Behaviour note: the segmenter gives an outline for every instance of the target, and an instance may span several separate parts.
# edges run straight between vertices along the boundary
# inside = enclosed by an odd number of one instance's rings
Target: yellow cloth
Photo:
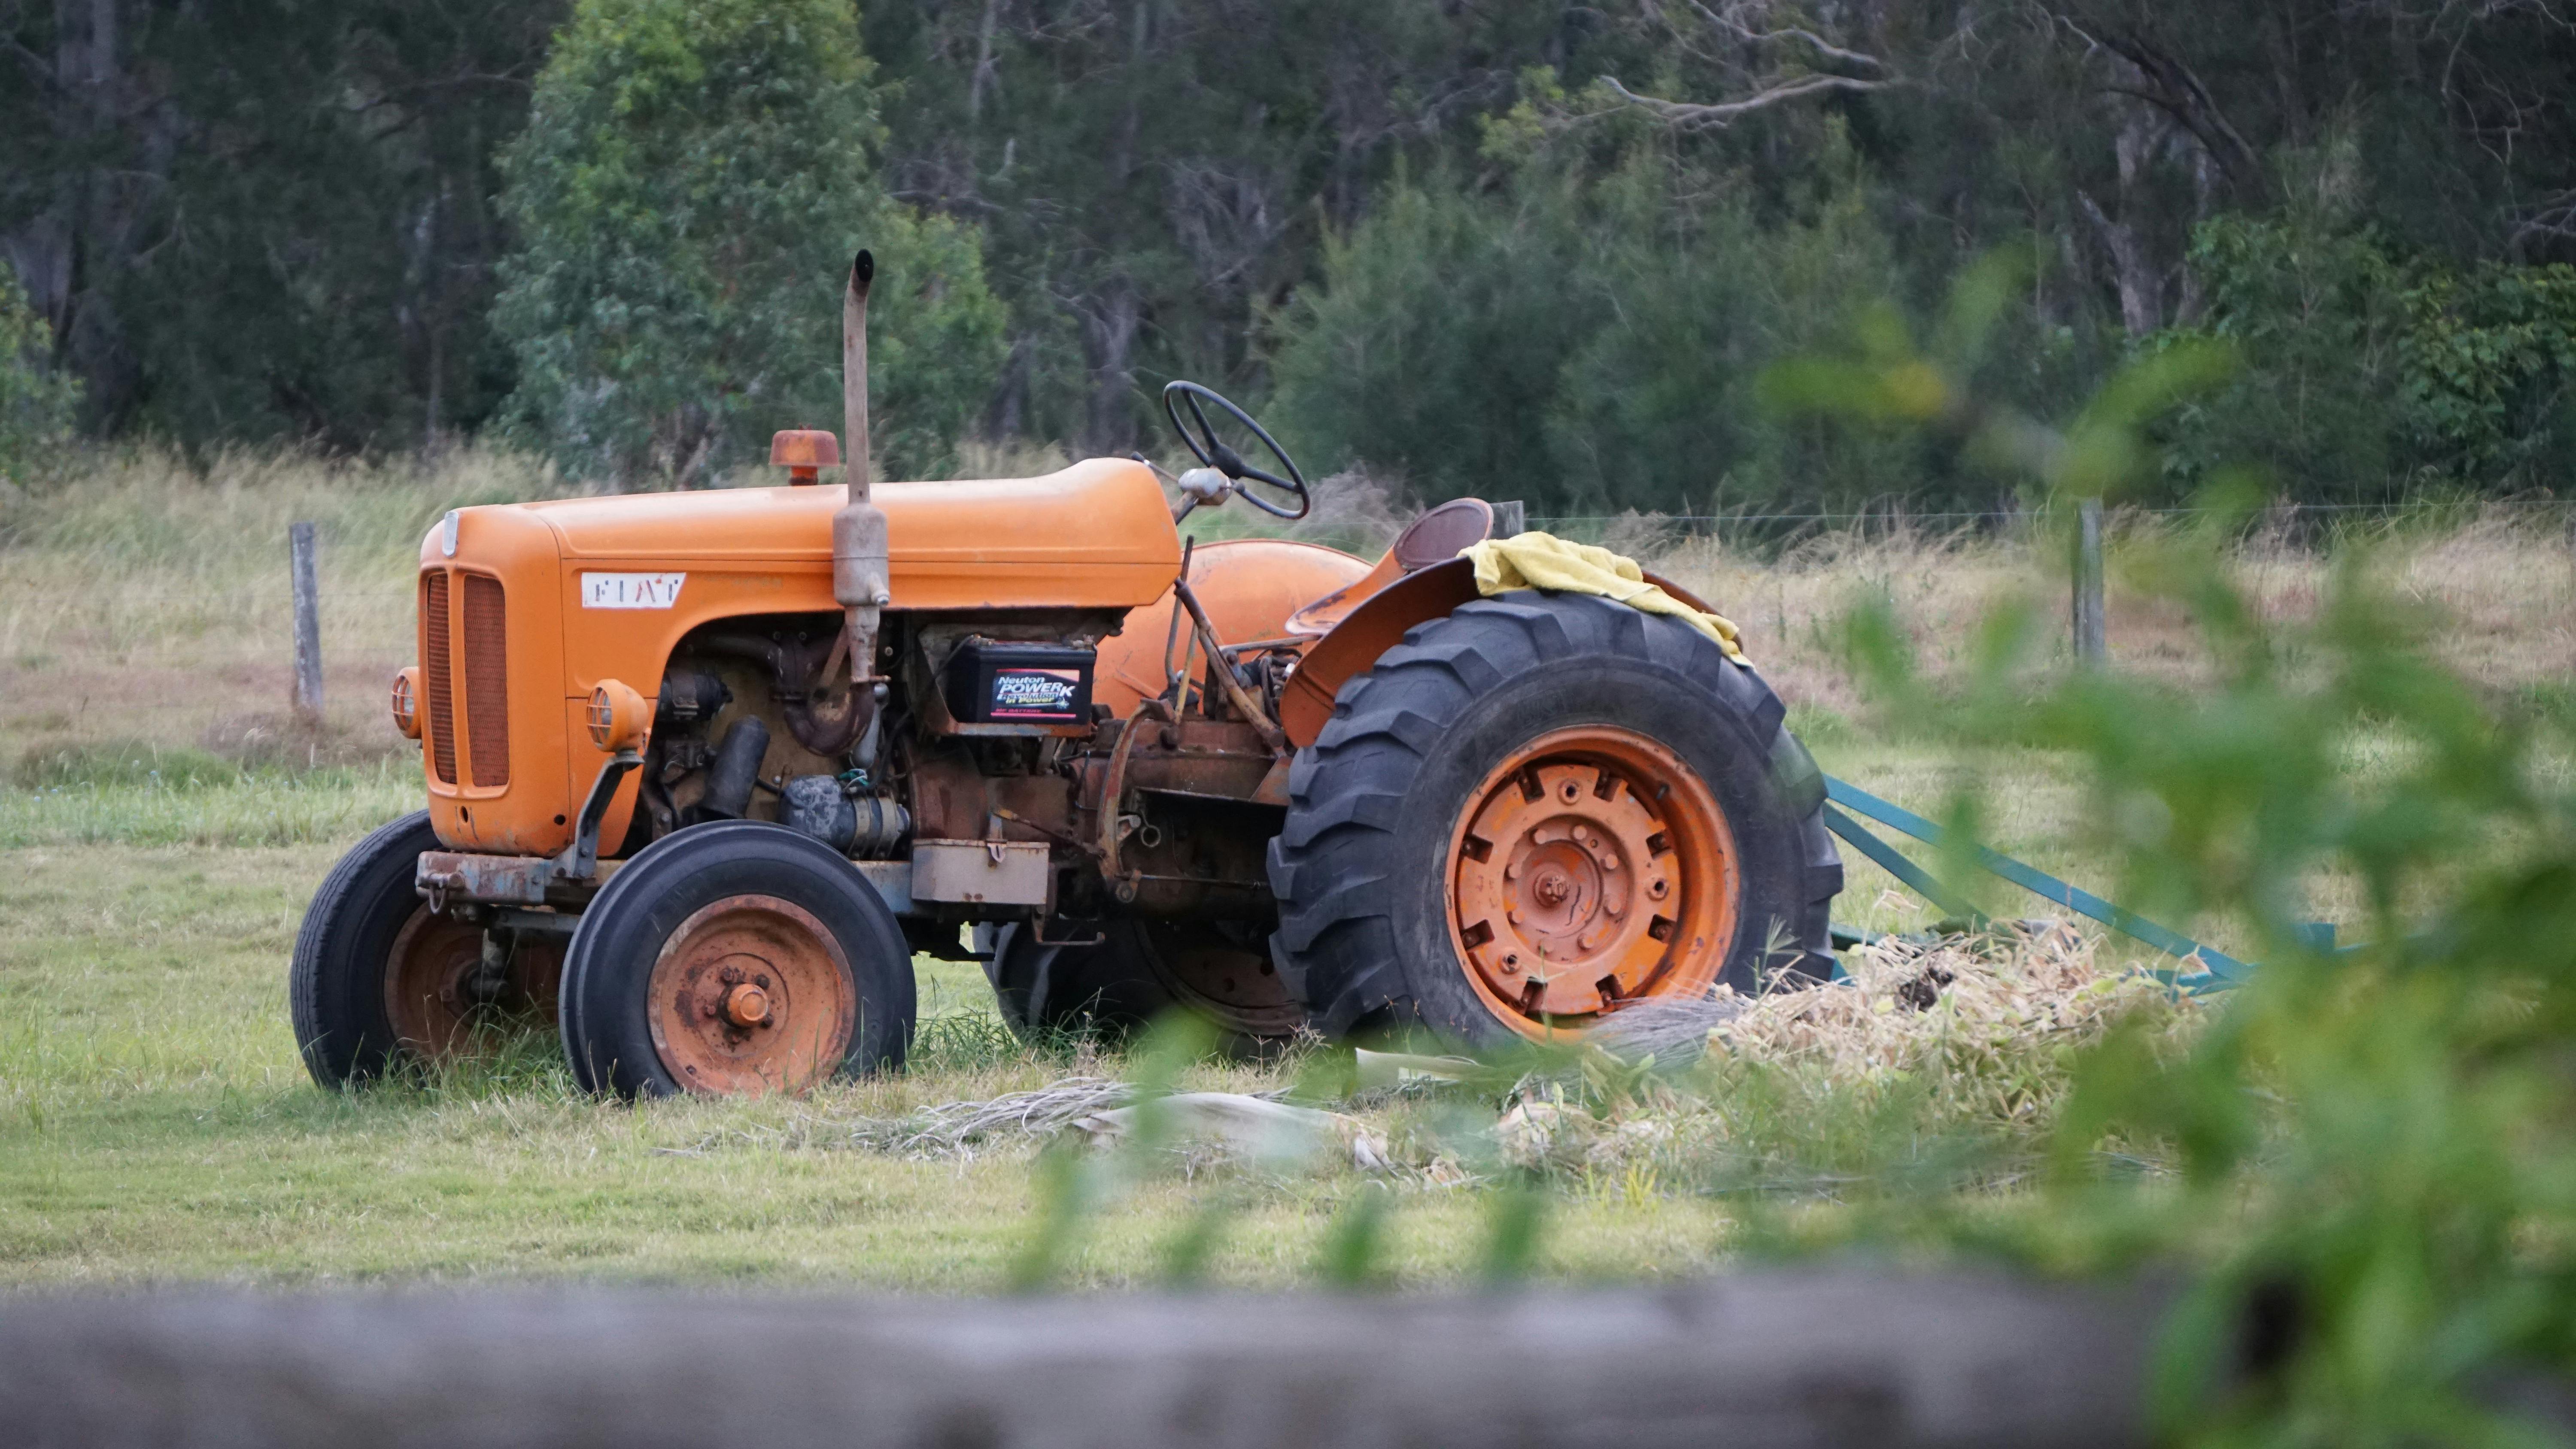
[[[1690,607],[1644,578],[1642,569],[1632,560],[1601,547],[1570,542],[1544,532],[1530,531],[1505,539],[1488,539],[1463,550],[1460,556],[1472,561],[1479,594],[1488,597],[1515,589],[1534,588],[1599,595],[1644,611],[1677,617],[1713,640],[1738,664],[1748,663],[1738,642],[1740,630],[1728,619]]]

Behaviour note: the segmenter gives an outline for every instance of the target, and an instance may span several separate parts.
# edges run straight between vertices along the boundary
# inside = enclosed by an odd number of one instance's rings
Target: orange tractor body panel
[[[837,613],[832,587],[831,519],[846,497],[841,487],[794,486],[577,499],[462,509],[456,514],[453,555],[444,521],[422,543],[419,642],[426,680],[423,758],[433,829],[453,849],[521,855],[552,855],[573,840],[572,816],[609,758],[592,747],[583,716],[592,689],[613,678],[653,698],[673,648],[691,629],[730,616]],[[1094,459],[1040,478],[876,484],[873,497],[887,515],[894,610],[1131,609],[1169,600],[1182,557],[1178,535],[1152,471],[1128,460]],[[603,840],[623,838],[639,786],[630,774],[601,825]],[[561,680],[560,693],[508,686],[508,680]],[[1347,560],[1330,549],[1268,545]]]
[[[1312,600],[1345,587],[1368,573],[1368,564],[1350,555],[1324,546],[1287,540],[1241,539],[1200,544],[1190,553],[1190,585],[1201,601],[1220,640],[1230,646],[1290,638],[1289,617]],[[1127,718],[1142,699],[1167,691],[1166,658],[1177,668],[1190,635],[1174,636],[1172,617],[1178,601],[1169,587],[1154,603],[1129,613],[1123,631],[1100,644],[1092,699],[1108,705],[1114,717]],[[1203,649],[1193,663],[1193,673],[1204,672]]]

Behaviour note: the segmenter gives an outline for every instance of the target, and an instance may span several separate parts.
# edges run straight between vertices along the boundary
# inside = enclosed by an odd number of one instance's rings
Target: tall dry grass
[[[350,463],[279,451],[228,451],[199,467],[150,449],[103,452],[44,492],[0,494],[0,775],[27,784],[50,758],[139,741],[235,761],[369,765],[404,748],[382,717],[383,682],[412,655],[411,572],[421,536],[449,506],[559,495],[563,485],[530,458],[471,447],[432,462]],[[1758,665],[1806,719],[1856,715],[1861,700],[1841,665],[1836,626],[1856,605],[1877,597],[1891,604],[1934,674],[1965,666],[1979,621],[2000,604],[2021,599],[2053,619],[2065,611],[2066,570],[2053,537],[1940,532],[1877,522],[1867,531],[1823,532],[1784,548],[1685,535],[1663,519],[1616,519],[1600,540],[1643,557],[1735,618]],[[2275,531],[2230,544],[2233,570],[2267,615],[2293,617],[2312,609],[2334,561],[2362,548],[2389,589],[2418,607],[2455,668],[2500,691],[2553,686],[2576,664],[2576,565],[2561,509],[2499,508],[2347,531],[2325,546]],[[2109,639],[2116,664],[2188,687],[2213,668],[2190,618],[2126,585],[2123,566],[2174,525],[2140,517],[2113,520]],[[1382,484],[1362,475],[1318,480],[1314,517],[1284,526],[1237,502],[1193,516],[1187,530],[1197,536],[1289,535],[1373,555],[1409,516]],[[286,531],[300,518],[318,524],[328,716],[321,732],[296,730],[286,710],[291,656]],[[1062,466],[1060,449],[1024,445],[968,450],[961,472],[1001,477]]]
[[[42,492],[0,495],[0,767],[22,780],[64,752],[131,742],[208,752],[227,759],[310,764],[367,762],[400,746],[381,707],[385,680],[413,655],[412,577],[422,536],[448,507],[552,495],[561,487],[533,461],[492,450],[457,449],[435,463],[355,464],[278,451],[226,451],[199,469],[164,451],[109,451]],[[287,528],[299,519],[317,524],[327,715],[320,731],[296,727],[287,708],[292,656]]]
[[[1840,658],[1839,625],[1857,606],[1882,599],[1901,622],[1925,671],[1938,677],[1968,667],[1981,621],[2015,602],[2061,622],[2069,613],[2069,571],[2058,535],[2007,535],[1879,526],[1867,532],[1825,532],[1783,549],[1736,545],[1715,537],[1677,537],[1644,518],[1631,527],[1659,570],[1709,600],[1743,627],[1756,665],[1792,704],[1849,715],[1861,702]],[[2411,606],[2447,664],[2484,686],[2512,694],[2561,685],[2576,671],[2576,560],[2565,509],[2497,506],[2347,527],[2319,540],[2268,528],[2227,544],[2229,571],[2267,621],[2310,617],[2338,563],[2368,568],[2384,588]],[[2136,586],[2135,568],[2158,546],[2181,546],[2184,526],[2169,519],[2113,514],[2106,549],[2109,652],[2115,667],[2185,687],[2209,683],[2217,666],[2195,621],[2169,600],[2151,597]],[[2057,631],[2050,662],[2062,667],[2073,661],[2063,629]]]

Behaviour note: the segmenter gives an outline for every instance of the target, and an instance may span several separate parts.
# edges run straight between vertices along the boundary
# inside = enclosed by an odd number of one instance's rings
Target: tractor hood
[[[1149,468],[1126,460],[1092,459],[1039,478],[878,483],[871,492],[888,519],[894,608],[1013,607],[1136,607],[1159,598],[1179,571],[1180,545],[1165,499]],[[547,525],[566,566],[830,569],[832,516],[846,498],[840,486],[790,486],[556,500],[513,506]]]

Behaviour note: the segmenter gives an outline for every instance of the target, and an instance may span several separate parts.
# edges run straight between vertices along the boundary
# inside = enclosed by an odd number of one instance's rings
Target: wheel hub
[[[776,896],[745,894],[723,898],[695,912],[668,937],[651,973],[648,1017],[655,1049],[672,1076],[692,1092],[728,1095],[803,1090],[839,1070],[855,1028],[857,1008],[850,967],[836,939],[809,911]]]
[[[1705,991],[1714,980],[1732,931],[1734,886],[1723,816],[1703,782],[1667,749],[1626,730],[1599,726],[1552,732],[1513,754],[1471,797],[1451,855],[1450,917],[1462,961],[1481,997],[1514,1029],[1533,1036],[1583,1024],[1634,999]]]
[[[767,1024],[770,1019],[769,998],[761,985],[746,982],[735,986],[725,995],[724,1014],[728,1021],[737,1027],[747,1029]]]

